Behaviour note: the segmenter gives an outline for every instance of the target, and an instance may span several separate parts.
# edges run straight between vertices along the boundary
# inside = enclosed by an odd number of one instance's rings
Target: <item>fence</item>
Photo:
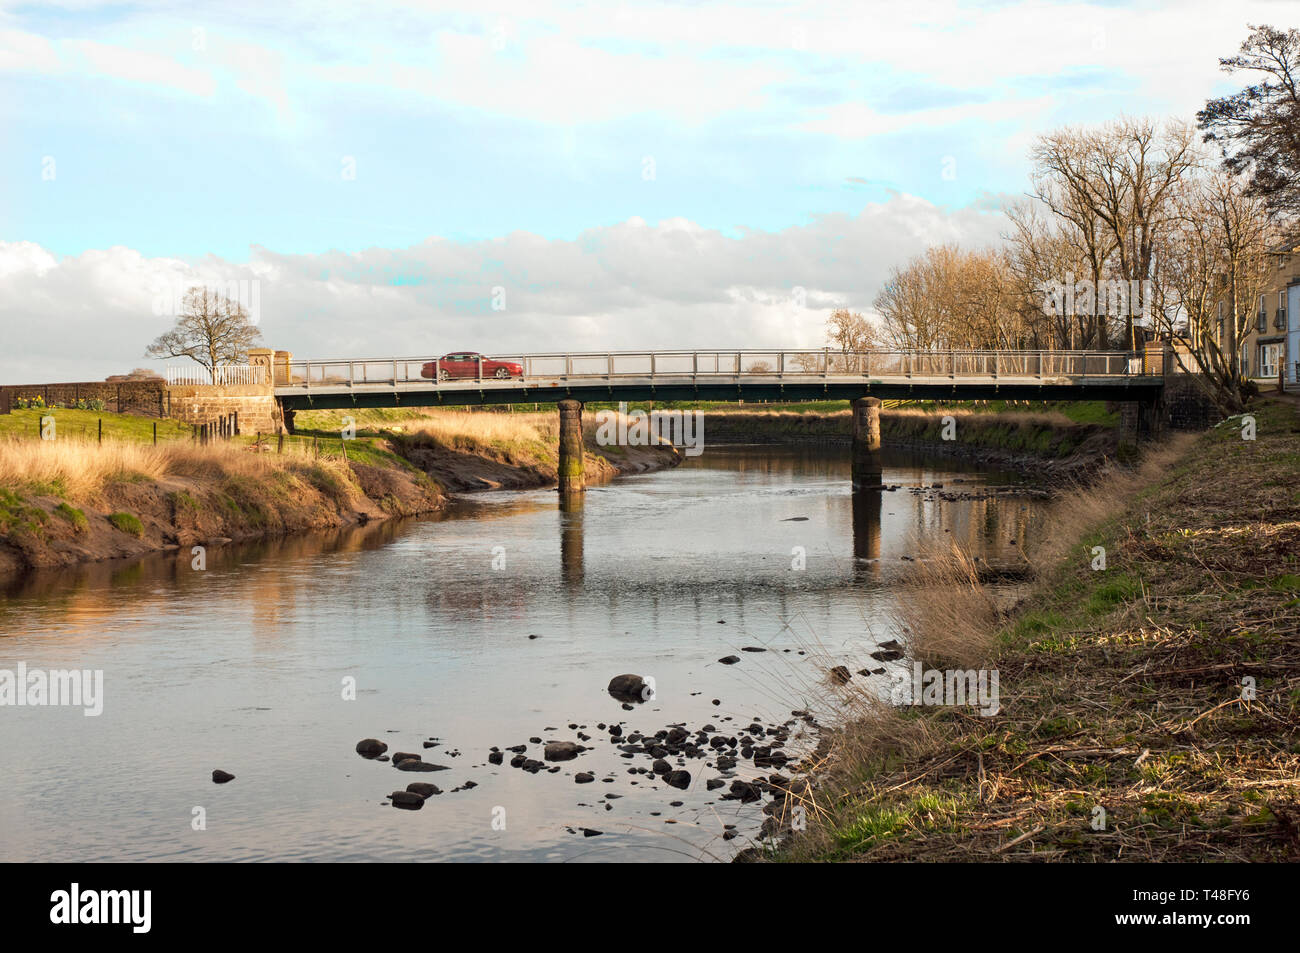
[[[780,381],[815,378],[1039,379],[1057,377],[1130,377],[1145,373],[1140,356],[1116,351],[1059,351],[879,350],[845,353],[821,349],[814,350],[722,351],[656,351],[512,355],[452,362],[439,358],[397,358],[333,361],[293,361],[287,381],[279,374],[275,385],[280,388],[356,387],[465,381],[506,383],[509,379],[576,380],[694,380],[725,378],[768,378]],[[503,365],[516,364],[522,373]]]
[[[224,365],[209,369],[199,366],[168,366],[166,374],[167,386],[226,386],[257,385],[266,383],[266,368],[261,365]]]
[[[17,402],[38,400],[47,407],[75,407],[79,402],[102,401],[104,411],[154,417],[166,416],[165,386],[162,379],[116,382],[86,382],[7,385],[0,387],[0,405],[8,401],[12,409],[17,407]]]

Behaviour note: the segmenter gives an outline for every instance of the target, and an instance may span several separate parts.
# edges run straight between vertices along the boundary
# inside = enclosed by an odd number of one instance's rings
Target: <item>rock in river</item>
[[[573,742],[553,742],[545,745],[544,752],[544,758],[548,761],[565,761],[575,759],[586,748]]]
[[[236,776],[219,769],[217,769],[212,772],[212,779],[214,783],[223,784],[233,780]]]
[[[364,757],[371,758],[375,758],[387,751],[387,744],[372,738],[359,741],[356,746],[356,752]]]
[[[663,776],[663,780],[670,786],[681,789],[685,789],[689,787],[691,779],[690,772],[685,770],[674,770]]]
[[[394,807],[410,810],[418,810],[422,808],[424,803],[425,798],[416,793],[408,791],[395,791],[390,796]]]
[[[608,683],[608,693],[617,700],[625,702],[638,702],[645,701],[651,693],[649,686],[641,676],[633,674],[622,674],[616,676]]]
[[[394,764],[398,770],[416,772],[433,772],[437,771],[448,770],[448,767],[431,763],[424,762],[418,759],[407,759]]]

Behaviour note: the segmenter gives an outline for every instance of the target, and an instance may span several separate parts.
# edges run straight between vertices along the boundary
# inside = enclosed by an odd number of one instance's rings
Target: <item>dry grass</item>
[[[967,668],[988,662],[994,651],[998,621],[995,600],[982,583],[976,560],[955,541],[950,541],[945,548],[920,546],[918,559],[899,588],[897,616],[910,655],[931,668]]]
[[[469,451],[493,447],[520,446],[558,441],[558,419],[554,413],[505,414],[455,411],[440,411],[401,422],[399,431],[411,435],[422,435],[439,444],[453,449]]]
[[[1300,496],[1294,481],[1300,449],[1294,408],[1274,403],[1259,407],[1260,437],[1254,445],[1225,430],[1174,442],[1152,453],[1138,470],[1104,472],[1098,484],[1064,494],[1047,517],[1051,533],[1030,552],[1042,574],[1020,609],[1000,621],[994,646],[1001,685],[1001,711],[984,718],[968,707],[897,707],[863,693],[846,703],[851,718],[828,733],[813,765],[819,785],[805,797],[810,830],[787,843],[783,859],[1181,861],[1300,860],[1300,587]],[[959,554],[918,565],[918,576],[949,590],[937,603],[978,586]],[[910,612],[917,645],[965,615],[959,607],[928,605]],[[1091,568],[1093,544],[1107,548],[1107,571]],[[1241,693],[1246,678],[1254,680],[1254,698]],[[934,652],[954,651],[941,639]]]
[[[990,414],[956,408],[928,409],[900,407],[885,411],[890,417],[900,420],[924,420],[929,421],[952,415],[960,431],[963,423],[971,423],[978,422],[982,425],[999,421],[1016,424],[1023,427],[1037,427],[1059,429],[1069,429],[1079,426],[1065,415],[1056,411],[1032,412],[1011,412],[1003,414]]]
[[[310,461],[312,466],[335,471],[342,479],[346,465],[333,458],[312,459],[302,447],[280,454],[252,451],[247,444],[218,443],[205,446],[179,442],[154,445],[131,441],[107,440],[103,443],[65,438],[53,441],[11,438],[0,441],[0,486],[59,495],[75,502],[91,501],[108,483],[158,481],[173,477],[217,481],[232,477],[262,477],[274,471],[297,468]]]
[[[1109,465],[1093,475],[1087,484],[1076,484],[1058,496],[1045,513],[1043,531],[1027,542],[1025,555],[1030,564],[1040,570],[1053,568],[1080,540],[1116,519],[1143,489],[1158,484],[1186,454],[1196,438],[1189,434],[1177,434],[1159,446],[1148,451],[1136,467]]]

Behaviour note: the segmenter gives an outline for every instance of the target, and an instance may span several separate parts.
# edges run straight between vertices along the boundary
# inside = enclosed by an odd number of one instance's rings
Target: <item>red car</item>
[[[478,378],[480,371],[480,360],[482,377],[502,380],[516,377],[523,378],[523,368],[519,363],[497,360],[485,357],[477,352],[454,352],[442,356],[436,363],[439,380],[447,380],[455,378]],[[421,375],[426,378],[432,378],[435,373],[435,361],[423,364]]]

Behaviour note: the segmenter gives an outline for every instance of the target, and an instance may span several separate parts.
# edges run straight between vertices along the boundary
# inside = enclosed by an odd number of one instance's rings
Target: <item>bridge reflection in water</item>
[[[854,488],[851,496],[852,532],[852,549],[855,565],[855,575],[880,576],[883,531],[882,524],[884,491],[877,488]],[[560,494],[558,499],[559,537],[561,580],[568,587],[581,588],[585,578],[584,533],[585,494]]]

